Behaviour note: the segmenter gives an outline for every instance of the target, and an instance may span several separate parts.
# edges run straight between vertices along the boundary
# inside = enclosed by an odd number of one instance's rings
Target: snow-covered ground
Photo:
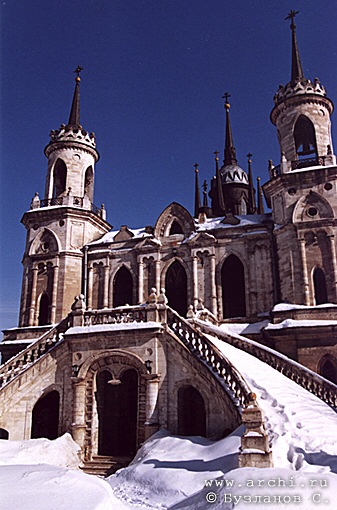
[[[260,361],[228,344],[213,338],[212,340],[241,372],[257,396],[257,400],[267,416],[267,427],[272,446],[275,467],[266,469],[238,468],[238,456],[242,426],[229,436],[216,442],[201,438],[185,438],[174,436],[162,430],[147,441],[139,451],[131,464],[105,480],[84,473],[77,469],[78,448],[68,434],[54,441],[39,439],[20,442],[0,441],[0,510],[123,510],[127,509],[214,510],[277,508],[308,510],[316,509],[337,510],[337,414],[320,400]]]

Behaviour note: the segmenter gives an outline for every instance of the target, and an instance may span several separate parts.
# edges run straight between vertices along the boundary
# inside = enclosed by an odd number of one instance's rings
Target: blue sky
[[[246,169],[247,152],[253,153],[253,173],[266,182],[268,158],[279,164],[279,153],[276,131],[269,118],[278,84],[289,82],[291,33],[285,17],[292,8],[301,11],[296,19],[299,47],[305,75],[311,79],[319,77],[332,100],[336,100],[337,12],[335,0],[283,0],[108,0],[2,0],[1,5],[1,163],[0,329],[17,325],[22,270],[21,261],[25,245],[25,230],[20,220],[36,191],[43,197],[47,164],[43,151],[49,140],[49,132],[68,120],[74,85],[74,70],[79,63],[84,68],[81,85],[81,123],[86,130],[95,132],[101,158],[96,167],[95,205],[105,204],[109,222],[116,228],[125,223],[132,228],[154,224],[161,211],[174,200],[193,211],[194,162],[199,162],[200,178],[209,181],[214,172],[214,150],[223,151],[224,125],[223,92],[230,92],[232,128],[239,164]],[[332,128],[336,138],[336,121]]]

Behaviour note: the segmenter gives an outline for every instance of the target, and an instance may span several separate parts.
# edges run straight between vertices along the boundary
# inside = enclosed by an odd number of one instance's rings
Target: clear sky
[[[81,86],[81,123],[86,130],[95,132],[101,158],[96,167],[95,205],[105,204],[109,221],[116,229],[125,224],[132,228],[154,224],[161,211],[174,200],[193,212],[194,163],[199,162],[200,179],[209,181],[214,172],[214,150],[223,151],[224,125],[223,93],[230,92],[232,128],[239,164],[246,169],[246,153],[252,152],[254,174],[266,182],[268,158],[279,164],[279,152],[275,127],[270,123],[269,116],[278,84],[289,82],[291,35],[288,21],[283,20],[291,9],[298,9],[297,34],[305,76],[313,80],[317,76],[325,86],[329,97],[336,101],[337,9],[335,0],[177,0],[1,0],[1,238],[0,255],[1,286],[0,329],[17,325],[22,270],[20,262],[25,248],[25,229],[19,222],[37,190],[43,198],[47,163],[43,150],[49,140],[49,132],[67,122],[74,88],[74,69],[80,64],[83,68]],[[333,130],[336,139],[336,121]]]

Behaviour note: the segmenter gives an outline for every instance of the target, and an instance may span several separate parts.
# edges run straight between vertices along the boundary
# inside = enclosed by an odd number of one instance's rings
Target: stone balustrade
[[[227,333],[217,332],[212,327],[198,321],[194,321],[198,328],[204,332],[212,335],[250,354],[264,362],[319,398],[337,411],[337,385],[325,379],[307,368],[277,352],[256,342],[240,337],[233,336]]]
[[[45,354],[51,350],[54,346],[60,343],[63,339],[63,334],[70,326],[70,316],[68,316],[60,322],[60,323],[36,340],[25,349],[13,357],[0,367],[0,388],[1,388],[13,380],[13,379],[38,360]]]

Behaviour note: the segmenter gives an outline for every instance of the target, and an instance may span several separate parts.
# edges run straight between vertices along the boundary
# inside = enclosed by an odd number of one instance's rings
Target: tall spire
[[[219,160],[218,156],[219,152],[215,150],[214,154],[215,154],[216,169],[216,173],[217,193],[218,205],[221,212],[225,212],[225,206],[223,194],[221,176],[219,166]]]
[[[292,59],[291,78],[291,82],[295,82],[304,78],[304,74],[303,71],[297,42],[296,33],[296,26],[294,22],[294,18],[300,11],[291,10],[287,17],[284,19],[291,20],[290,28],[292,31]]]
[[[199,210],[201,206],[200,199],[200,189],[199,185],[198,168],[198,163],[195,163],[194,167],[195,169],[195,196],[194,213],[194,217],[197,218],[198,218],[199,214]]]
[[[251,158],[253,154],[249,153],[247,154],[248,160],[248,181],[249,185],[248,192],[248,214],[255,214],[256,212],[256,206],[255,193],[253,181],[252,168],[252,162]]]
[[[258,202],[257,213],[260,214],[264,214],[264,210],[263,195],[260,181],[260,177],[258,177],[257,180],[257,184],[258,192],[257,190],[258,198]]]
[[[69,118],[68,125],[75,126],[81,126],[80,123],[80,80],[81,82],[80,74],[83,69],[82,67],[78,66],[77,67],[74,71],[77,75],[75,79],[76,84],[75,87],[73,99]]]
[[[229,113],[230,105],[228,101],[230,95],[226,92],[223,97],[225,101],[224,107],[226,111],[226,133],[225,138],[224,161],[225,166],[229,165],[233,165],[237,164],[236,153],[233,141],[232,131],[231,126]]]

